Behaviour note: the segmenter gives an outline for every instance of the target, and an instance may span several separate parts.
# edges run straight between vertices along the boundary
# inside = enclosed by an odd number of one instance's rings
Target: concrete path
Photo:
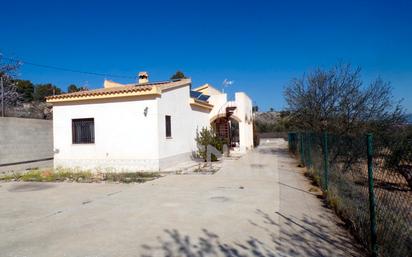
[[[348,233],[338,225],[337,220],[330,211],[322,207],[321,201],[309,191],[310,185],[296,166],[296,162],[286,154],[286,143],[282,140],[276,140],[265,144],[240,159],[226,160],[221,170],[213,175],[172,175],[144,184],[81,184],[59,183],[0,183],[0,256],[185,256],[358,256]]]

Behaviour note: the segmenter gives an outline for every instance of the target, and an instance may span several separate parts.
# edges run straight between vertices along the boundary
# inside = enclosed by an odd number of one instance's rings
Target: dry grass
[[[0,177],[0,181],[15,181],[38,182],[68,182],[91,183],[96,182],[131,183],[141,183],[155,179],[161,177],[160,173],[150,172],[121,172],[117,173],[113,172],[99,173],[93,173],[89,171],[58,170],[49,169],[43,170],[35,169],[23,173],[19,173],[7,174]]]

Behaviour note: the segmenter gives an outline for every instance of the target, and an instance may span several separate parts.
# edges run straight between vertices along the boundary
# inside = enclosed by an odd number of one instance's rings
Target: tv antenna
[[[223,83],[222,84],[222,91],[224,94],[225,88],[229,87],[229,86],[234,84],[234,81],[228,80],[229,79],[224,79]]]

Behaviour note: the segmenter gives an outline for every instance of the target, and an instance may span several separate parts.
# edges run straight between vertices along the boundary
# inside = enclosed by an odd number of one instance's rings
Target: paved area
[[[286,144],[282,139],[263,143],[262,146],[239,159],[225,161],[220,171],[213,175],[171,175],[148,183],[127,185],[121,184],[30,183],[0,183],[0,256],[190,256],[358,256],[348,233],[340,227],[335,216],[322,206],[321,201],[309,190],[311,186],[296,166],[296,162],[286,154]]]

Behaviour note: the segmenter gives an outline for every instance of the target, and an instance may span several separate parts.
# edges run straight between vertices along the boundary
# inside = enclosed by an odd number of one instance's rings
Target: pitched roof
[[[191,79],[185,79],[177,81],[171,81],[159,82],[142,84],[131,84],[123,85],[119,84],[120,86],[104,88],[97,89],[64,94],[46,97],[47,102],[61,102],[79,100],[83,100],[101,98],[123,97],[126,96],[149,95],[160,95],[163,90],[169,89],[186,85],[191,83]]]

